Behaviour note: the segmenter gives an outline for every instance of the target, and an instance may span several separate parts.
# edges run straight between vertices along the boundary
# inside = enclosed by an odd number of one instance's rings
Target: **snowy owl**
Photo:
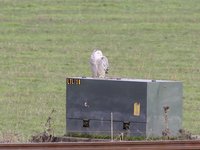
[[[102,51],[97,49],[95,49],[91,55],[90,60],[90,62],[92,74],[93,77],[101,78],[105,78],[105,74],[107,74],[109,69],[109,65],[107,57],[103,55]]]

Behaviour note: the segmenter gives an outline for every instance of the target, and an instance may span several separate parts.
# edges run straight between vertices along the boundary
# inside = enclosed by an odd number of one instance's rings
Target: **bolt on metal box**
[[[121,78],[108,78],[104,79],[84,77],[74,77],[66,79],[67,91],[66,97],[67,101],[66,106],[66,111],[67,115],[66,120],[67,125],[66,130],[67,134],[73,133],[106,135],[110,135],[111,131],[111,121],[113,122],[113,130],[115,136],[123,133],[129,136],[150,136],[157,137],[161,136],[165,133],[170,136],[176,136],[181,128],[182,126],[182,83],[178,81],[156,80],[129,79]],[[111,112],[113,116],[113,121],[111,118]]]

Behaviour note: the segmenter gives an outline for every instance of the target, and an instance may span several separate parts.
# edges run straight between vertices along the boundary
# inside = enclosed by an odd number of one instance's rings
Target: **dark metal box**
[[[67,116],[67,133],[81,133],[105,135],[110,135],[111,131],[111,113],[113,117],[113,131],[115,136],[122,133],[127,134],[130,136],[162,136],[163,133],[167,131],[169,136],[174,136],[178,134],[178,130],[181,129],[182,117],[182,83],[177,81],[151,80],[129,79],[102,79],[90,78],[75,77],[66,79],[67,85],[67,104],[66,108]]]

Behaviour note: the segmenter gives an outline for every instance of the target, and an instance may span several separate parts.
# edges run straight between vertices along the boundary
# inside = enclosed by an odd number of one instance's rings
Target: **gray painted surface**
[[[104,79],[82,78],[76,77],[78,78],[67,78],[67,120],[67,132],[71,133],[75,132],[93,134],[105,134],[110,135],[110,120],[111,112],[113,113],[114,123],[114,131],[115,135],[122,133],[127,133],[131,136],[161,136],[162,132],[164,128],[164,115],[163,106],[169,106],[170,108],[168,113],[169,117],[169,128],[176,132],[181,128],[182,112],[182,86],[181,82],[158,80],[156,82],[152,82],[152,80],[128,79]],[[140,112],[139,116],[134,115],[134,103],[140,103]],[[130,122],[129,130],[123,129],[124,125],[123,122]],[[89,120],[89,127],[83,127],[83,120]]]
[[[175,136],[178,134],[178,130],[181,129],[182,121],[182,83],[180,82],[169,82],[155,83],[151,82],[153,83],[148,83],[147,98],[148,96],[147,103],[147,131],[147,136],[162,136],[162,132],[165,128],[166,123],[165,125],[164,111],[163,107],[168,106],[169,106],[169,109],[167,114],[168,118],[168,126],[170,130],[170,134],[171,136]]]

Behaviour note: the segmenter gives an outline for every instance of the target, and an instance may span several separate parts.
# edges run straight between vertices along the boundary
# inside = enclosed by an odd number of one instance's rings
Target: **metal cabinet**
[[[67,133],[82,133],[104,135],[110,135],[111,129],[111,113],[113,116],[113,130],[115,135],[123,133],[129,136],[162,136],[164,129],[169,128],[169,135],[173,136],[177,134],[179,129],[181,129],[182,117],[182,83],[177,81],[151,80],[129,79],[99,79],[91,78],[74,77],[66,79],[67,91],[66,97],[67,101],[66,106],[66,115]],[[165,110],[166,106],[168,109],[167,113]]]

